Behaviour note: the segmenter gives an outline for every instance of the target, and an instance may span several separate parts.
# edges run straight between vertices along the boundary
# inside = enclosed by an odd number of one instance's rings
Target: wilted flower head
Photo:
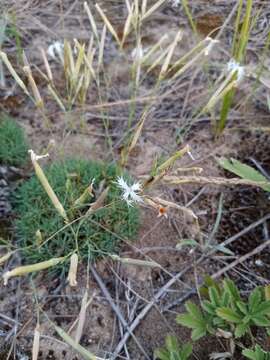
[[[129,206],[135,203],[143,202],[142,197],[137,193],[140,192],[142,190],[141,185],[139,182],[135,183],[132,185],[128,185],[126,181],[125,181],[123,177],[118,177],[116,183],[118,186],[122,191],[122,198]]]
[[[39,155],[35,154],[35,152],[31,149],[27,151],[30,153],[30,154],[32,162],[39,161],[37,160],[42,159],[46,157],[49,157],[49,154],[48,153],[43,155]]]

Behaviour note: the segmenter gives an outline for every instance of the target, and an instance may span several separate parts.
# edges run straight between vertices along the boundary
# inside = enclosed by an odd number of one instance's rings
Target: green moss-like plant
[[[28,147],[26,139],[24,133],[23,129],[13,120],[5,115],[0,116],[0,163],[9,165],[20,166],[25,164],[27,157],[27,153]]]
[[[139,222],[138,209],[134,207],[129,207],[120,198],[120,192],[115,182],[116,178],[119,174],[119,170],[115,165],[111,165],[83,160],[67,160],[47,166],[44,171],[48,180],[66,211],[70,222],[73,222],[71,226],[66,226],[63,219],[55,209],[39,181],[35,175],[17,189],[14,196],[14,204],[18,217],[15,223],[19,244],[22,249],[26,263],[35,263],[55,257],[64,256],[77,249],[81,258],[88,258],[92,260],[100,256],[117,251],[121,238],[131,238],[136,234]],[[104,206],[89,216],[84,217],[90,206],[107,186],[109,186],[109,191]],[[82,195],[94,179],[94,197],[89,196],[86,202],[80,206],[74,205],[75,201]],[[40,245],[40,238],[36,234],[37,230],[41,232],[42,240]]]

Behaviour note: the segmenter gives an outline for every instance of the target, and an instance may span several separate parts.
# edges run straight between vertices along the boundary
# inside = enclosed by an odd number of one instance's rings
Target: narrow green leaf
[[[198,320],[203,321],[204,321],[204,318],[201,311],[200,311],[199,307],[190,301],[188,301],[185,305],[185,306],[187,310],[192,316]]]
[[[196,341],[202,337],[206,335],[206,328],[197,328],[193,330],[191,336],[193,341]]]

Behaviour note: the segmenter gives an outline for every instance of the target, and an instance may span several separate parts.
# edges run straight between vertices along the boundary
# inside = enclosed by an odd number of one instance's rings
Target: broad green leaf
[[[194,329],[192,332],[191,336],[193,341],[195,341],[206,335],[206,328],[201,327],[201,328]]]
[[[216,305],[216,307],[221,305],[219,300],[219,296],[218,292],[215,287],[210,287],[209,290],[209,295],[211,302],[215,307]]]
[[[168,359],[170,360],[170,355],[168,351],[164,349],[158,349],[154,351],[155,358],[162,360],[168,360]]]
[[[187,310],[192,316],[201,321],[204,321],[204,318],[201,311],[200,311],[199,307],[190,301],[188,301],[185,305],[185,306]]]
[[[248,349],[244,349],[242,352],[243,355],[247,358],[253,360],[270,360],[270,354],[269,352],[265,352],[259,345],[256,345],[255,348],[255,350]]]
[[[242,352],[243,355],[247,358],[252,360],[256,360],[254,351],[253,351],[249,349],[244,349]]]
[[[252,314],[255,315],[270,315],[270,301],[265,301],[263,302],[258,305],[257,305],[255,309],[253,309]]]
[[[270,321],[266,316],[258,315],[252,317],[252,321],[253,321],[255,325],[260,326],[270,326]]]
[[[181,325],[185,326],[192,329],[200,327],[203,327],[204,325],[202,321],[193,317],[193,316],[187,313],[183,314],[181,314],[177,315],[176,320],[177,323]]]
[[[248,324],[238,324],[235,329],[235,336],[238,338],[242,337],[247,331],[249,328]]]
[[[182,354],[182,359],[185,360],[189,358],[189,357],[192,353],[192,348],[193,350],[192,344],[188,343],[186,345],[185,343],[182,347],[181,356]]]
[[[223,319],[229,322],[237,323],[241,323],[242,319],[235,311],[227,307],[221,307],[216,310],[217,315],[221,317]]]
[[[216,313],[216,308],[213,304],[209,303],[211,302],[206,300],[202,302],[202,308],[208,313],[212,315],[215,315]]]
[[[247,305],[245,303],[241,301],[237,301],[236,303],[237,307],[242,313],[246,315],[248,312]]]
[[[233,158],[229,159],[223,158],[219,158],[218,161],[219,165],[225,169],[237,175],[243,179],[258,182],[258,186],[265,190],[265,191],[270,192],[270,187],[270,183],[268,179],[259,172],[252,167],[242,163],[239,161]],[[268,183],[269,183],[269,185],[267,184],[262,185],[261,182]]]

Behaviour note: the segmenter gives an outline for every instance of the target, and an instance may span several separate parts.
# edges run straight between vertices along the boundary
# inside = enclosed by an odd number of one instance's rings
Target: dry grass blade
[[[78,320],[78,325],[76,331],[75,337],[75,341],[78,345],[80,341],[82,336],[86,317],[86,313],[88,301],[88,294],[87,289],[85,292],[82,300],[80,312]]]
[[[40,337],[40,328],[39,323],[38,323],[34,331],[34,337],[32,351],[32,360],[38,360],[39,351]]]
[[[112,25],[103,11],[98,4],[95,4],[96,8],[105,24],[110,32],[117,42],[120,47],[121,47],[121,42],[117,34]]]
[[[67,223],[68,222],[68,218],[66,213],[62,205],[51,186],[50,185],[42,169],[38,163],[37,159],[41,157],[37,155],[31,150],[29,150],[31,157],[32,163],[34,167],[35,171],[36,174],[44,189],[47,193],[52,203],[58,212],[64,219]],[[46,156],[45,154],[44,156],[40,156],[42,157]]]
[[[160,269],[161,265],[159,263],[152,261],[148,261],[137,259],[127,258],[123,258],[117,255],[116,255],[113,254],[109,256],[115,261],[118,261],[124,264],[129,265],[134,265],[148,267],[159,267]]]
[[[30,66],[24,66],[23,69],[24,73],[27,75],[30,86],[32,90],[33,95],[35,100],[35,104],[37,107],[38,108],[44,108],[44,104],[37,86],[32,74]]]
[[[160,49],[163,42],[168,39],[168,35],[166,34],[164,35],[163,35],[157,43],[151,47],[151,48],[145,55],[142,59],[141,61],[143,65],[144,64],[148,62],[148,61],[155,52]]]
[[[142,20],[145,20],[147,18],[157,10],[166,0],[161,0],[157,1],[149,10],[148,9],[142,18]]]
[[[105,359],[98,357],[91,353],[83,347],[81,345],[77,344],[75,340],[71,337],[61,328],[53,324],[54,327],[59,336],[69,345],[77,352],[86,360],[105,360]]]
[[[97,26],[95,20],[89,7],[86,1],[84,3],[84,8],[88,16],[93,32],[97,40],[99,40],[98,32],[97,30]]]
[[[121,48],[122,48],[129,33],[131,28],[132,19],[134,14],[134,4],[132,4],[132,6],[130,10],[124,26],[123,36],[122,37],[121,44]]]
[[[74,82],[77,82],[80,72],[81,67],[83,63],[85,52],[85,44],[81,45],[76,39],[74,39],[74,43],[78,51],[78,54],[74,68],[73,79]]]
[[[178,31],[167,55],[165,60],[163,64],[159,75],[159,79],[162,79],[165,75],[169,67],[174,51],[178,43],[181,39],[183,34],[182,31]]]
[[[258,187],[262,186],[269,185],[269,182],[258,182],[250,180],[246,180],[237,178],[230,178],[232,179],[225,178],[211,177],[189,176],[178,177],[174,176],[164,176],[163,179],[166,183],[177,185],[178,184],[187,184],[191,183],[200,184],[224,185],[230,186],[233,185],[246,185]]]
[[[51,95],[59,106],[62,111],[66,112],[66,109],[62,101],[56,92],[50,84],[48,86],[48,90]]]
[[[87,301],[86,306],[86,311],[88,307],[89,307],[93,300],[96,296],[96,292],[94,291],[91,296],[89,300]],[[78,323],[79,322],[79,318],[77,318],[73,323],[69,329],[68,332],[69,335],[71,332],[75,327]]]
[[[28,96],[30,96],[30,94],[27,89],[24,83],[18,75],[12,65],[8,59],[7,55],[4,52],[0,51],[0,58],[6,66],[10,72],[14,79],[17,83]]]
[[[127,149],[128,150],[124,149],[121,155],[122,155],[121,162],[121,166],[124,166],[126,163],[129,156],[131,152],[134,148],[135,147],[140,136],[146,119],[149,111],[145,110],[136,128],[133,136]]]
[[[104,54],[104,50],[106,35],[106,29],[107,29],[105,25],[104,24],[101,38],[100,46],[99,46],[98,63],[98,69],[100,69],[102,67],[103,63]]]
[[[53,77],[50,65],[49,64],[48,59],[46,53],[43,48],[40,48],[41,55],[43,60],[47,75],[47,76],[49,80],[49,81],[53,83]]]
[[[97,210],[103,206],[109,190],[109,187],[105,188],[107,189],[104,189],[98,198],[91,206],[87,212],[86,215],[90,215],[93,212]]]
[[[188,145],[187,144],[184,148],[178,151],[177,151],[168,159],[159,166],[158,166],[157,170],[158,174],[160,172],[166,171],[171,167],[172,167],[176,160],[177,160],[184,156],[185,154],[190,152],[190,146]]]

